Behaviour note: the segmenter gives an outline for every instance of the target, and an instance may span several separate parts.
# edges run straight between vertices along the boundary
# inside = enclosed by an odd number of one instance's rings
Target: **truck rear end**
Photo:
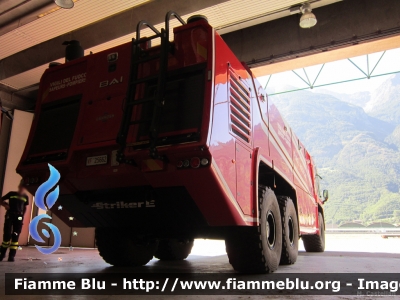
[[[160,74],[160,59],[161,46],[149,47],[146,37],[138,45],[140,49],[137,78],[133,78],[134,45],[130,43],[70,61],[64,64],[47,69],[42,77],[34,121],[27,146],[18,169],[32,193],[48,178],[48,162],[61,172],[59,203],[64,208],[53,212],[67,224],[76,227],[108,227],[131,228],[137,234],[158,237],[196,237],[209,226],[224,226],[245,224],[233,207],[224,203],[225,196],[211,167],[212,157],[208,147],[213,85],[213,41],[214,29],[202,19],[174,29],[174,42],[168,43],[168,74]],[[158,81],[162,75],[165,82],[162,112],[157,117],[158,132],[155,143],[158,157],[151,157],[150,150],[152,140],[149,133],[152,125],[156,103],[150,98],[157,93]],[[135,95],[129,99],[129,91],[132,84],[136,84]],[[121,137],[125,129],[126,136]],[[73,222],[68,218],[73,215]]]
[[[132,266],[145,265],[153,256],[165,260],[178,260],[187,258],[196,237],[226,239],[229,259],[237,271],[270,272],[276,270],[282,253],[282,226],[280,209],[288,203],[292,205],[290,219],[298,219],[296,189],[273,169],[274,163],[270,156],[268,111],[264,95],[257,94],[251,71],[238,60],[204,17],[196,16],[189,19],[187,25],[175,12],[169,12],[166,17],[165,28],[160,31],[144,21],[138,23],[136,40],[98,53],[77,58],[60,65],[50,65],[41,78],[34,120],[26,147],[17,170],[32,193],[49,178],[48,164],[52,165],[61,173],[59,204],[62,208],[52,207],[51,211],[71,227],[96,227],[96,240],[100,253],[107,262],[114,265]],[[183,24],[173,29],[173,37],[169,37],[169,22],[174,16]],[[154,33],[151,37],[140,37],[141,30],[145,25]],[[293,240],[298,240],[301,224],[293,223],[297,230]],[[275,178],[284,182],[276,190]],[[293,198],[275,195],[273,189]],[[317,205],[306,199],[311,211]],[[285,168],[290,174],[294,170],[289,163]],[[291,246],[297,257],[297,242]],[[259,252],[260,239],[266,249]],[[309,227],[317,233],[315,221]],[[250,243],[254,249],[247,251]]]

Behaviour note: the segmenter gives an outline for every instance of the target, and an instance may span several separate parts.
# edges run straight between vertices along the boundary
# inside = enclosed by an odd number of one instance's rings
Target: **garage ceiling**
[[[0,61],[36,45],[97,22],[101,22],[106,19],[137,7],[151,5],[164,6],[163,15],[173,7],[168,7],[168,3],[172,5],[174,1],[169,2],[164,0],[121,0],[115,1],[99,0],[95,1],[89,0],[75,0],[75,7],[69,10],[57,8],[53,2],[48,0],[19,1],[12,0],[13,7],[10,0],[0,0],[0,12],[5,11],[0,16],[0,46]],[[182,16],[185,20],[192,14],[202,14],[207,16],[211,25],[222,33],[236,30],[290,15],[289,8],[305,1],[293,0],[233,0],[227,1],[221,0],[220,3]],[[15,90],[20,90],[38,83],[42,74],[49,64],[47,63],[1,80],[0,84]],[[134,33],[134,27],[131,33],[99,44],[85,50],[85,55],[91,51],[95,53],[130,41]],[[337,2],[339,0],[316,0],[311,1],[313,8]],[[142,36],[151,35],[147,30],[143,30]],[[171,28],[179,24],[172,19]],[[32,1],[37,4],[36,11],[32,5]],[[155,26],[160,29],[164,23],[160,23]],[[93,32],[93,35],[101,35],[101,32]],[[59,57],[58,61],[63,63],[63,58]],[[14,14],[11,19],[10,14]],[[26,11],[22,10],[25,6]]]
[[[75,3],[75,7],[69,10],[65,9],[58,9],[56,6],[46,11],[42,11],[37,15],[37,19],[33,21],[0,36],[0,43],[2,46],[0,50],[0,60],[13,54],[55,37],[84,26],[125,10],[142,4],[150,0],[136,0],[100,1],[80,0]],[[56,10],[47,14],[46,13],[51,11],[56,8]]]

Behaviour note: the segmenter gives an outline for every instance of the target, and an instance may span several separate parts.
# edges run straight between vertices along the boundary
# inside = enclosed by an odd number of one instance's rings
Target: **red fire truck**
[[[49,177],[48,164],[52,164],[61,174],[59,203],[64,209],[52,211],[67,224],[74,227],[95,227],[98,250],[106,262],[118,266],[144,266],[154,257],[163,260],[183,260],[189,255],[195,238],[224,239],[229,260],[235,270],[242,272],[273,272],[281,264],[293,264],[297,257],[299,236],[303,239],[306,251],[324,251],[324,218],[322,205],[327,199],[327,192],[320,198],[318,178],[313,159],[289,126],[247,66],[240,62],[203,16],[193,16],[186,22],[173,11],[166,15],[165,28],[160,31],[143,20],[137,25],[135,40],[89,56],[68,57],[65,64],[51,64],[41,78],[35,116],[25,151],[17,170],[23,177],[31,194]],[[143,27],[151,28],[155,35],[142,38],[139,33]],[[173,16],[183,24],[173,29],[171,38],[169,24]],[[160,41],[159,45],[151,46],[156,40]]]

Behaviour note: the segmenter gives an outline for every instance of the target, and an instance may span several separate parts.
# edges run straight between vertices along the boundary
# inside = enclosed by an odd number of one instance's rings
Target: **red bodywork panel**
[[[42,76],[34,120],[25,151],[17,170],[30,184],[28,188],[33,194],[39,185],[48,178],[48,162],[61,172],[60,197],[66,198],[87,192],[147,186],[156,189],[172,187],[184,187],[209,226],[255,226],[258,221],[258,192],[257,188],[258,166],[261,162],[274,169],[295,190],[301,233],[316,233],[318,226],[318,207],[319,199],[314,180],[314,167],[311,157],[252,74],[235,56],[215,30],[204,21],[198,21],[174,29],[174,48],[169,55],[168,69],[171,79],[182,70],[199,69],[196,79],[202,83],[202,104],[198,112],[200,121],[199,126],[175,129],[160,133],[159,137],[168,139],[172,136],[196,134],[197,139],[186,142],[166,144],[158,147],[159,154],[167,158],[166,163],[149,159],[148,149],[139,147],[149,139],[137,124],[130,127],[124,155],[134,161],[135,165],[117,164],[115,154],[119,147],[116,140],[121,124],[130,77],[131,54],[132,44],[128,43],[57,66],[47,69]],[[159,67],[157,59],[142,64],[139,69],[139,78],[157,75]],[[193,157],[206,158],[209,164],[196,168],[181,168],[180,162]],[[199,93],[193,86],[181,86],[179,79],[172,93],[184,89],[189,101]],[[89,215],[75,213],[76,217],[73,226],[97,226],[89,221]],[[39,122],[58,112],[60,118],[53,119],[55,129],[50,129]],[[151,88],[140,82],[135,99],[144,98]],[[144,114],[145,109],[139,105],[133,111],[131,120],[136,120]],[[64,211],[53,211],[66,222],[68,213],[68,202]],[[74,106],[58,111],[59,107],[54,103],[74,102]],[[154,47],[147,50],[150,55],[159,53],[160,47]],[[44,147],[49,136],[54,136],[54,144]],[[83,210],[90,212],[90,208],[100,204],[88,204]],[[46,129],[50,132],[38,137]],[[65,122],[55,123],[65,117]],[[66,118],[64,112],[72,112]],[[186,111],[181,111],[178,116],[184,115]],[[192,120],[183,120],[189,124]],[[72,124],[64,126],[66,121]],[[71,202],[69,206],[78,205]]]

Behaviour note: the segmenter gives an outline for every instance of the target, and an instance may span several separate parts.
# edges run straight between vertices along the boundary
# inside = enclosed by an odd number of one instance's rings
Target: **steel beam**
[[[38,19],[39,11],[47,11],[55,7],[57,7],[53,0],[37,0],[33,1],[29,0],[0,0],[0,35],[15,29],[28,23]]]
[[[0,99],[3,106],[8,109],[30,110],[34,108],[36,98],[31,96],[26,97],[21,95],[22,91],[15,90],[17,91],[15,91],[9,88],[4,86],[0,86]],[[36,89],[39,87],[34,87],[32,88]]]
[[[343,48],[400,35],[400,1],[394,0],[353,0],[339,2],[312,10],[318,21],[315,27],[308,29],[299,28],[299,21],[300,15],[294,15],[222,35],[226,42],[241,61],[245,61],[250,67],[257,67],[324,52]]]

